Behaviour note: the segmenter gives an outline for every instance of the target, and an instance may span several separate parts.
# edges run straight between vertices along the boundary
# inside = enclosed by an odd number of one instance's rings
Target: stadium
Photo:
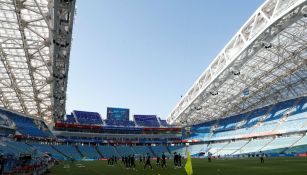
[[[193,167],[193,174],[284,174],[306,174],[307,150],[307,0],[266,0],[252,15],[212,61],[164,120],[156,115],[131,114],[130,108],[122,107],[107,107],[105,120],[99,112],[76,110],[66,111],[68,76],[71,54],[73,29],[76,11],[76,0],[1,0],[0,5],[0,151],[1,174],[18,174],[22,175],[39,174],[66,175],[91,174],[190,174],[189,169]],[[151,168],[145,166],[149,163]]]

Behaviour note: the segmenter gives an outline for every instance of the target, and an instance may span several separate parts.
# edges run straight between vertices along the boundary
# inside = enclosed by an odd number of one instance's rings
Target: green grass
[[[193,175],[307,175],[307,158],[266,158],[264,164],[261,164],[258,158],[250,158],[248,159],[241,159],[219,160],[214,160],[210,163],[205,159],[192,159],[193,169]],[[172,159],[168,163],[168,169],[162,169],[154,165],[155,161],[151,161],[154,166],[154,170],[149,170],[151,169],[144,170],[142,165],[137,162],[137,166],[136,170],[126,169],[120,164],[113,167],[112,166],[108,166],[106,161],[77,161],[73,163],[68,161],[62,162],[58,165],[54,166],[50,171],[52,172],[48,175],[133,175],[159,175],[186,175],[184,168],[178,169],[174,169],[172,163]],[[64,168],[64,166],[69,166],[69,168]],[[81,163],[83,167],[79,167]]]

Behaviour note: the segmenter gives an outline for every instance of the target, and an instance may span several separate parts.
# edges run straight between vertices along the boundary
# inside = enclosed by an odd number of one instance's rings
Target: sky
[[[76,6],[76,17],[73,30],[73,40],[70,59],[66,110],[68,114],[73,110],[95,111],[100,113],[102,117],[106,118],[107,107],[115,107],[130,108],[130,119],[135,114],[153,114],[164,119],[169,115],[181,98],[193,84],[196,80],[239,29],[265,0],[90,0],[78,0]]]

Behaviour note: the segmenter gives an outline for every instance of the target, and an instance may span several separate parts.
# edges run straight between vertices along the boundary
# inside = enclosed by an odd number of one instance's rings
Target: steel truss
[[[307,53],[306,49],[307,45],[307,4],[306,0],[267,0],[252,16],[243,26],[213,61],[176,106],[166,120],[171,124],[186,125],[195,124],[226,117],[278,102],[287,99],[303,96],[307,94]],[[245,90],[248,90],[248,95],[243,95]]]
[[[73,24],[75,0],[0,0],[0,97],[0,105],[8,109],[30,115],[42,117],[48,122],[53,122],[53,120],[62,117],[65,113],[65,105],[68,68],[72,28]]]

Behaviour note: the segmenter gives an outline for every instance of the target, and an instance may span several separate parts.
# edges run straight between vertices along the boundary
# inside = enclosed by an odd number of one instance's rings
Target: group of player
[[[181,168],[182,166],[182,158],[183,158],[180,154],[179,152],[178,155],[175,151],[174,156],[174,167],[177,168]]]
[[[161,168],[167,168],[166,159],[166,154],[165,156],[164,151],[161,156],[161,157],[158,156],[156,160],[156,164],[157,166],[161,166]]]
[[[140,163],[143,163],[144,165],[144,169],[146,169],[148,167],[153,170],[153,167],[151,163],[151,158],[149,153],[147,153],[146,157],[144,156],[140,158]],[[165,168],[167,167],[166,164],[166,157],[163,151],[161,158],[158,156],[156,160],[156,165],[158,166],[162,166],[160,167]]]
[[[126,169],[131,169],[129,168],[135,169],[136,165],[135,162],[136,158],[135,160],[135,155],[129,155],[127,156],[123,156],[122,159],[122,163]],[[146,169],[148,165],[152,170],[153,168],[151,164],[151,158],[148,152],[146,156],[144,155],[140,157],[139,158],[140,164],[144,164],[144,169]]]
[[[108,159],[107,161],[108,165],[112,165],[117,164],[117,159],[119,159],[115,156],[113,156],[109,158]]]
[[[135,163],[136,161],[135,155],[129,155],[121,157],[121,162],[123,166],[127,169],[135,169],[136,165]],[[149,168],[153,170],[153,167],[151,163],[151,157],[149,153],[146,153],[148,154],[139,157],[139,163],[144,166],[142,167],[145,169]],[[164,152],[163,152],[161,156],[162,157],[158,156],[156,159],[156,166],[159,167],[163,168],[167,168],[167,158]],[[175,152],[174,155],[174,167],[177,168],[181,168],[182,166],[182,165],[181,161],[183,157]],[[108,159],[108,165],[110,165],[112,166],[116,164],[118,159],[116,156],[113,156]]]
[[[135,156],[133,155],[130,155],[122,157],[122,163],[124,166],[125,167],[128,169],[131,168],[135,169],[136,165],[135,164]]]

